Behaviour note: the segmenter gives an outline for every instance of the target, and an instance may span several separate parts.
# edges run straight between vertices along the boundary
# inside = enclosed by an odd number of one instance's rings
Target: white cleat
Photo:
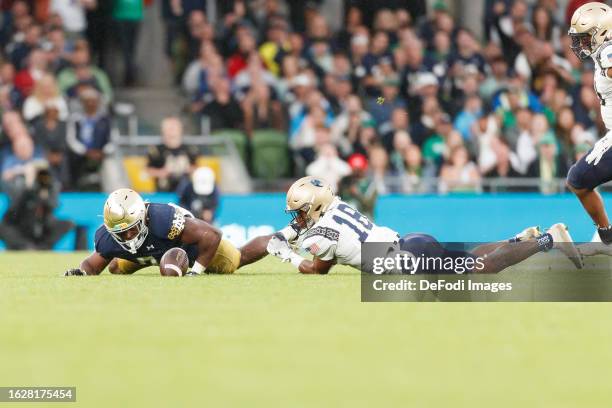
[[[562,223],[557,223],[550,227],[546,232],[550,234],[553,238],[554,248],[558,249],[565,254],[572,263],[579,269],[580,269],[584,266],[581,254],[576,247],[569,233],[567,226]]]
[[[542,235],[542,234],[538,226],[532,226],[526,228],[514,237],[517,241],[524,241],[538,237]]]

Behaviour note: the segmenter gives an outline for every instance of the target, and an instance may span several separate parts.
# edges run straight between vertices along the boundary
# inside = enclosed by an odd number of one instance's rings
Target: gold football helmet
[[[324,180],[316,177],[308,176],[297,180],[290,188],[287,193],[286,202],[286,212],[292,215],[292,220],[291,225],[297,232],[304,231],[312,227],[320,218],[328,208],[335,196],[332,186]]]
[[[135,254],[140,246],[144,243],[148,233],[148,229],[146,225],[146,204],[138,193],[130,189],[122,188],[111,193],[105,203],[104,208],[104,224],[107,230],[118,244],[123,248],[133,254]]]
[[[573,13],[570,27],[568,34],[572,40],[571,49],[579,59],[584,60],[590,56],[607,40],[612,37],[612,9],[606,3],[591,2],[581,6]]]

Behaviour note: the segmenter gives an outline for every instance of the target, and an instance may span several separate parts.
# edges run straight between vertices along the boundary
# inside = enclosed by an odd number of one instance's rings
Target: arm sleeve
[[[103,229],[103,227],[101,227],[96,231],[95,236],[94,245],[95,251],[107,260],[111,261],[114,257],[110,246],[107,240],[109,238],[107,234]]]

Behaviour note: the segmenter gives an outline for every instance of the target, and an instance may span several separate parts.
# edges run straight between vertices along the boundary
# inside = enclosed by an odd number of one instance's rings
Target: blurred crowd
[[[135,74],[132,59],[135,28],[143,17],[144,2],[129,0],[100,1],[94,0],[1,0],[0,8],[0,190],[8,194],[10,203],[0,226],[0,237],[13,249],[48,249],[64,233],[73,227],[69,222],[56,220],[53,215],[59,190],[100,191],[102,183],[101,169],[111,150],[111,105],[113,93],[109,77],[103,68],[105,41],[110,29],[114,27],[122,53],[125,82],[129,85]]]
[[[437,0],[427,14],[424,0],[344,1],[344,23],[334,32],[318,1],[226,1],[223,17],[216,26],[208,22],[205,8],[193,9],[184,19],[184,28],[172,23],[175,34],[169,35],[167,48],[171,54],[179,31],[185,34],[192,61],[177,69],[194,117],[208,116],[212,130],[237,127],[250,137],[255,129],[272,128],[286,131],[295,166],[295,174],[320,175],[338,181],[357,170],[349,165],[356,154],[364,158],[377,192],[480,191],[486,178],[540,178],[539,189],[544,192],[555,192],[570,165],[587,151],[604,130],[599,114],[599,101],[593,87],[593,64],[582,64],[570,50],[567,30],[572,11],[586,1],[545,0],[486,0],[483,16],[484,39],[478,40],[472,32],[459,24],[447,2]],[[422,182],[439,176],[438,183]]]
[[[579,62],[569,48],[567,30],[569,16],[583,0],[486,0],[482,17],[483,38],[479,39],[454,16],[456,2],[413,0],[343,0],[340,24],[324,12],[324,0],[229,0],[225,1],[167,0],[160,2],[160,18],[165,28],[165,44],[161,44],[172,66],[175,81],[188,97],[188,112],[194,119],[207,118],[212,132],[236,128],[250,140],[258,129],[275,129],[284,134],[293,167],[289,176],[320,175],[345,188],[348,181],[366,177],[376,194],[391,192],[486,191],[487,179],[539,178],[536,188],[544,192],[556,191],[569,166],[603,134],[598,97],[593,88],[592,64]],[[113,89],[106,68],[105,48],[111,40],[121,57],[122,85],[132,85],[138,75],[134,60],[139,28],[148,0],[2,0],[0,39],[0,166],[2,191],[12,192],[32,184],[39,168],[49,172],[62,190],[100,190],[100,171],[111,151]],[[194,172],[196,155],[170,135],[183,132],[180,124],[170,120],[162,124],[163,144],[151,148],[147,169],[161,191],[177,191],[183,177]],[[524,189],[523,184],[506,183],[507,189]]]

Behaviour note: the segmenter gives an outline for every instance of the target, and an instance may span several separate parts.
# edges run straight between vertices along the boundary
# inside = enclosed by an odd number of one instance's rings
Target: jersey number
[[[358,235],[360,242],[365,242],[373,225],[366,216],[364,216],[356,210],[345,204],[340,204],[336,209],[351,218],[349,219],[335,215],[332,217],[335,222],[339,224],[348,226],[351,229]]]

